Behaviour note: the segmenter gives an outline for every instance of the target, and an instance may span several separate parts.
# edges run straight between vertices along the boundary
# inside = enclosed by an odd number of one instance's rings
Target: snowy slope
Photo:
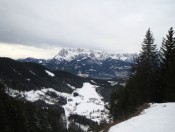
[[[60,100],[64,98],[64,99],[68,102],[64,104],[63,107],[65,110],[65,114],[67,118],[68,118],[70,114],[76,114],[84,116],[87,118],[97,122],[100,123],[100,121],[106,119],[104,120],[109,121],[109,111],[105,108],[105,104],[102,97],[97,93],[96,88],[98,86],[94,85],[93,85],[87,82],[85,82],[82,88],[76,88],[68,84],[67,85],[73,89],[73,90],[72,94],[60,92],[57,91],[52,88],[42,88],[41,90],[21,91],[15,90],[10,88],[6,89],[6,93],[11,96],[13,97],[17,97],[24,98],[29,101],[34,102],[39,100],[43,100],[45,103],[53,105],[58,103]]]
[[[92,119],[94,121],[100,122],[101,120],[106,119],[108,122],[109,111],[105,108],[105,104],[104,101],[101,100],[103,99],[96,91],[96,86],[89,83],[84,83],[82,88],[78,89],[75,90],[73,94],[70,95],[67,99],[67,104],[64,106],[63,106],[65,110],[65,113],[67,117],[71,114],[76,114],[84,116],[86,116],[86,118]],[[74,96],[74,93],[78,93],[78,96]]]
[[[65,98],[69,96],[69,94],[65,93],[59,92],[51,88],[43,88],[40,90],[23,91],[13,90],[15,89],[8,88],[7,90],[6,88],[6,93],[11,96],[13,97],[17,97],[24,98],[29,101],[32,102],[38,101],[39,100],[43,100],[45,103],[53,105],[54,104],[58,103],[59,99],[58,97],[65,97]],[[48,93],[54,93],[58,96],[54,97],[53,97],[47,94]]]
[[[175,132],[175,103],[163,103],[159,104],[151,104],[151,107],[145,110],[138,116],[132,118],[128,120],[118,124],[110,128],[109,132]]]
[[[47,70],[44,71],[50,76],[53,77],[55,76],[54,73],[51,72]]]

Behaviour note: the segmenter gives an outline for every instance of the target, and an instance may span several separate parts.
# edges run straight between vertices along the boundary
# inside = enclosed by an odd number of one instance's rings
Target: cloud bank
[[[0,42],[4,44],[18,44],[47,49],[51,48],[66,47],[74,48],[76,47],[94,49],[111,51],[122,52],[139,52],[146,30],[150,27],[154,34],[155,41],[159,46],[162,40],[169,28],[175,24],[174,10],[175,4],[174,0],[110,0],[40,0],[30,0],[26,1],[22,0],[0,0]]]

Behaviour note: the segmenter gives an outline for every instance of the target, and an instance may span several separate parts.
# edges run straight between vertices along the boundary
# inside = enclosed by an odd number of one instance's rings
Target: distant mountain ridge
[[[136,55],[138,54],[127,54],[129,53],[124,54],[120,54],[107,52],[101,51],[93,51],[88,49],[74,48],[72,49],[64,49],[60,50],[58,54],[54,57],[51,59],[46,60],[44,59],[37,59],[33,58],[19,59],[19,61],[26,62],[34,62],[40,64],[41,64],[46,67],[53,70],[60,70],[67,71],[79,76],[95,78],[102,79],[116,79],[122,78],[126,79],[128,77],[131,63],[133,63],[133,59],[138,56]]]
[[[100,51],[95,51],[87,49],[77,48],[74,48],[70,49],[64,49],[60,50],[60,51],[54,58],[54,59],[61,60],[71,61],[75,59],[78,59],[83,57],[83,59],[88,58],[90,58],[94,60],[102,60],[111,59],[120,60],[128,62],[132,62],[134,56],[136,56],[136,54],[129,54],[127,53],[123,54],[119,54],[110,52]]]

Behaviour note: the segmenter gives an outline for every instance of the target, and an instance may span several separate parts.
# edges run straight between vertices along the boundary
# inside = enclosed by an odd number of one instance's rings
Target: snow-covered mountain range
[[[103,61],[108,59],[112,59],[119,60],[127,62],[131,62],[133,61],[133,57],[137,55],[138,54],[131,54],[125,53],[127,54],[121,54],[109,52],[101,51],[95,51],[87,49],[77,48],[74,48],[70,49],[64,49],[60,50],[60,52],[53,58],[59,61],[65,60],[66,61],[71,61],[75,59],[82,59],[91,58],[93,60],[99,61]]]
[[[95,78],[104,79],[118,79],[122,78],[126,79],[128,77],[129,71],[131,67],[131,63],[133,63],[133,59],[137,57],[137,54],[127,54],[129,53],[123,54],[113,53],[101,51],[94,51],[87,49],[73,48],[75,49],[64,49],[60,50],[58,54],[51,59],[46,60],[42,59],[29,58],[23,59],[19,59],[19,61],[28,62],[33,62],[41,64],[46,67],[53,70],[60,70],[67,71],[79,76]]]

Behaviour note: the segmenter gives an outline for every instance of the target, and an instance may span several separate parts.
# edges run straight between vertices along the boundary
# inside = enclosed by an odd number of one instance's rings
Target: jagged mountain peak
[[[103,51],[94,51],[89,49],[81,48],[64,48],[60,50],[58,54],[54,57],[54,59],[59,60],[63,60],[70,61],[74,59],[85,58],[90,58],[94,60],[100,60],[113,59],[125,61],[131,61],[134,56],[136,56],[136,54],[128,54],[130,53],[122,54]]]
[[[53,70],[60,70],[67,71],[79,76],[87,77],[104,79],[119,78],[127,78],[127,77],[129,73],[130,65],[133,61],[133,57],[137,57],[137,54],[131,54],[127,53],[123,54],[101,51],[94,51],[89,49],[79,48],[63,48],[65,49],[61,49],[57,55],[51,59],[47,60],[35,59],[23,59],[18,61],[29,62],[33,62],[41,64],[46,67]]]
[[[61,60],[65,60],[69,61],[80,57],[95,57],[95,54],[94,56],[93,51],[87,49],[79,48],[69,48],[67,49],[61,49],[58,54],[54,57],[54,59]]]

